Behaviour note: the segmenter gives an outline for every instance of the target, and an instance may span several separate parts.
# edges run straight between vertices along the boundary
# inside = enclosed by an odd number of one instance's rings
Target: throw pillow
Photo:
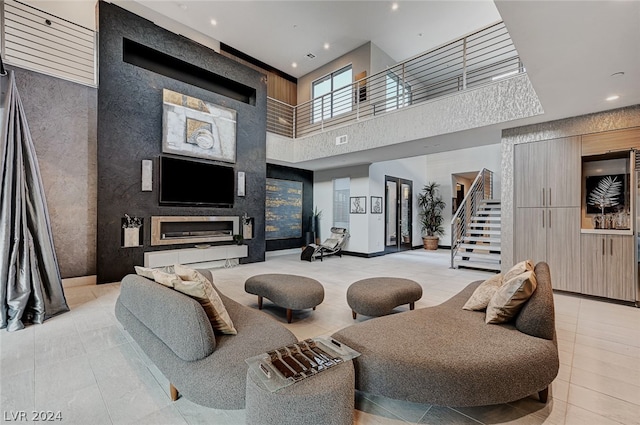
[[[463,307],[464,310],[481,310],[486,309],[489,302],[498,289],[503,285],[503,278],[502,274],[497,274],[486,280],[478,286]]]
[[[152,280],[154,280],[154,274],[153,276],[154,269],[145,267],[138,266],[134,266],[134,267],[136,274]]]
[[[519,275],[527,271],[534,271],[534,266],[531,260],[525,260],[518,263],[511,268],[504,276],[504,281],[507,282]]]
[[[492,297],[487,307],[485,321],[492,324],[504,323],[514,318],[518,313],[524,304],[531,296],[537,287],[537,283],[535,275],[533,271],[527,271],[504,283]]]
[[[190,296],[199,301],[206,313],[211,323],[214,330],[224,334],[237,334],[231,319],[220,297],[210,281],[206,277],[196,270],[180,265],[175,265],[176,274],[181,278],[180,282],[176,284],[174,288],[178,291]]]
[[[158,283],[171,288],[174,288],[176,284],[180,282],[181,279],[175,274],[167,273],[160,270],[153,270],[152,275],[153,273],[153,279]]]

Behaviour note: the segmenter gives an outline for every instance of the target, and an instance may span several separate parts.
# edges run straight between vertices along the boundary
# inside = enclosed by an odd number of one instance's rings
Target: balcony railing
[[[440,97],[493,82],[525,71],[504,24],[500,22],[375,74],[333,91],[321,97],[293,106],[269,98],[267,106],[267,131],[294,138],[305,136],[360,120],[366,119]]]

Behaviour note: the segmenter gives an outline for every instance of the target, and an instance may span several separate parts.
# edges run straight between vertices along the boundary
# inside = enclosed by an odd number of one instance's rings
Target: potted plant
[[[435,182],[429,182],[423,188],[418,197],[419,215],[421,228],[423,235],[423,240],[424,248],[430,250],[436,250],[438,246],[439,236],[444,235],[444,229],[442,225],[444,219],[442,213],[446,205],[441,196],[438,189],[440,185]]]

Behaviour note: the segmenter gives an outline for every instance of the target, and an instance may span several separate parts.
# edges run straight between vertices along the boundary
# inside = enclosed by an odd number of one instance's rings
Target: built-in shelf
[[[585,228],[581,229],[581,233],[586,234],[601,234],[605,235],[607,234],[616,235],[632,235],[634,234],[633,230],[629,229],[583,229]]]

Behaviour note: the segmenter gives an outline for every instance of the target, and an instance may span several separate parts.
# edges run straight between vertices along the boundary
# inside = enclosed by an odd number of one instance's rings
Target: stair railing
[[[478,174],[467,194],[458,208],[451,221],[451,268],[454,268],[454,259],[458,251],[461,244],[468,225],[471,221],[472,217],[476,215],[481,199],[493,199],[493,172],[484,167]]]

